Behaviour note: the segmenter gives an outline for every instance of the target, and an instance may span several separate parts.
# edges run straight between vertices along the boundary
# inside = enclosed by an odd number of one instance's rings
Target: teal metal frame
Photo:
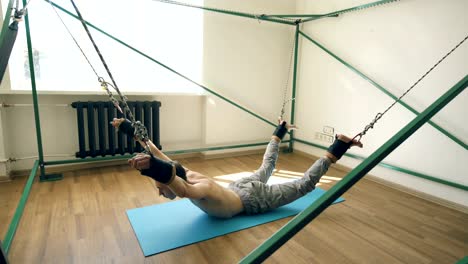
[[[389,154],[408,138],[468,86],[468,74],[460,81],[402,129],[376,151],[331,188],[311,205],[296,216],[262,244],[239,262],[241,263],[260,263],[273,253],[322,212],[356,183]]]
[[[367,81],[394,100],[399,98],[393,94],[376,82],[366,75],[355,68],[351,65],[340,58],[324,47],[319,43],[301,31],[300,34],[305,38],[311,42],[344,65],[349,69],[354,72]],[[431,121],[428,121],[429,124],[451,139],[453,141],[458,144],[466,150],[468,150],[468,145],[438,125]],[[401,100],[397,102],[416,115],[420,114],[419,112]]]
[[[348,175],[345,180],[338,183],[324,196],[310,207],[296,217],[269,240],[264,243],[256,250],[241,261],[244,263],[255,262],[273,252],[328,206],[333,201],[348,189],[373,167],[378,165],[460,189],[467,190],[467,186],[447,181],[385,163],[378,163],[423,124],[427,121],[433,126],[458,144],[467,149],[467,145],[444,129],[428,120],[434,114],[466,87],[466,77],[421,114],[416,111],[409,106],[401,102],[406,108],[419,116],[368,158],[351,154],[344,154],[350,157],[358,159],[366,159]],[[124,159],[132,157],[132,155],[53,161],[45,161],[43,153],[41,129],[32,52],[32,43],[29,24],[29,18],[26,13],[25,22],[31,78],[31,82],[38,149],[38,158],[35,162],[4,240],[2,248],[7,255],[10,248],[20,221],[36,175],[39,171],[41,181],[57,179],[61,176],[45,174],[45,166],[76,163]],[[190,6],[208,11],[272,22],[296,26],[295,39],[292,98],[296,98],[297,82],[297,65],[299,42],[299,34],[307,39],[388,95],[395,99],[396,97],[372,80],[313,40],[298,28],[301,23],[327,17],[335,17],[343,13],[396,1],[394,0],[382,0],[359,6],[322,15],[263,15],[259,16],[245,13],[223,10]],[[85,20],[86,24],[108,37],[168,70],[202,88],[208,92],[270,125],[275,126],[277,125],[208,88],[196,82],[140,51],[100,29]],[[168,155],[230,149],[267,145],[268,142],[209,147],[183,150],[168,151],[164,153]],[[293,143],[296,142],[323,149],[326,147],[299,139],[294,137],[294,131],[290,131],[290,140],[285,140],[284,143],[289,143],[288,151],[293,152]],[[2,33],[8,25],[13,0],[10,0],[2,28]],[[78,17],[52,1],[44,0],[65,13],[77,19]],[[295,100],[291,102],[291,124],[295,119]],[[293,22],[276,18],[301,18]],[[0,39],[3,42],[3,33]],[[26,5],[26,0],[21,1]]]
[[[0,36],[2,36],[4,32],[6,32],[7,29],[10,23],[10,19],[12,11],[14,0],[9,0],[9,3],[8,3],[6,12],[4,18],[2,26],[1,31],[2,34]],[[0,45],[4,40],[4,38],[0,38]]]

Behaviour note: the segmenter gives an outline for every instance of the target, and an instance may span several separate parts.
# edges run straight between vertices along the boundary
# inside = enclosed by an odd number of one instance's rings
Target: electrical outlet
[[[324,126],[323,129],[323,133],[329,135],[334,135],[334,128],[329,126]]]
[[[333,143],[334,139],[334,137],[330,135],[327,135],[326,138],[325,142],[326,141],[329,143]]]
[[[317,140],[320,140],[321,138],[321,133],[319,132],[315,132],[315,136],[313,137]]]
[[[317,140],[326,142],[331,143],[333,142],[334,138],[333,136],[325,134],[320,132],[316,132],[315,135],[315,139]]]

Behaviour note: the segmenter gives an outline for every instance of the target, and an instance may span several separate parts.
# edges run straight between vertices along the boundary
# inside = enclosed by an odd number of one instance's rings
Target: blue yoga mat
[[[128,210],[127,214],[145,256],[149,256],[180,247],[206,240],[223,235],[280,219],[298,214],[322,195],[326,192],[319,188],[317,188],[305,196],[289,204],[263,214],[249,216],[243,215],[239,215],[229,219],[221,219],[209,216],[194,205],[187,199],[183,199],[171,202]],[[344,201],[344,199],[340,198],[335,201],[335,203]]]

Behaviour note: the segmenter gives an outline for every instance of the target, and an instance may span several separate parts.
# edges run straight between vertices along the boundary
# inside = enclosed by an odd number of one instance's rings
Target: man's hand
[[[114,118],[112,118],[114,119],[110,122],[113,127],[117,129],[118,129],[118,128],[120,125],[125,119],[123,118],[118,118],[120,119]]]
[[[288,124],[287,121],[286,121],[279,117],[278,120],[278,124],[283,124],[281,123],[286,122],[286,128],[289,130],[293,130],[298,129],[297,126],[296,126],[292,124]]]
[[[151,159],[150,155],[146,154],[138,153],[136,156],[128,160],[129,165],[134,168],[138,170],[150,169],[150,160]]]
[[[355,140],[357,139],[352,139],[344,135],[340,134],[338,135],[338,139],[346,143],[348,143],[352,141],[351,147],[356,146],[360,148],[364,147],[363,146],[363,144],[359,141]]]
[[[278,118],[278,125],[272,136],[272,139],[278,142],[280,142],[288,131],[289,130],[295,129],[298,128],[294,125],[291,125],[289,124],[284,120],[280,118]]]

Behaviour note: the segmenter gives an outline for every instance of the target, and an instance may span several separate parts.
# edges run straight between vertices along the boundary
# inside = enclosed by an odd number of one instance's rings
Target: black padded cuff
[[[161,160],[157,158],[151,157],[150,162],[150,168],[148,169],[141,170],[141,174],[150,177],[159,182],[166,184],[170,184],[173,180],[175,176],[177,176],[187,181],[186,172],[182,165],[176,161],[167,161]],[[173,170],[175,166],[175,171]]]
[[[327,151],[332,154],[338,159],[340,159],[344,154],[350,148],[352,144],[352,139],[351,141],[347,143],[341,140],[340,140],[336,137],[335,136],[335,140],[333,143],[328,149]]]
[[[176,173],[174,169],[173,163],[152,157],[151,156],[150,163],[150,167],[147,169],[141,170],[141,174],[150,177],[155,180],[162,183],[167,184],[171,183]]]
[[[175,166],[176,170],[176,176],[177,176],[185,180],[186,182],[187,180],[186,171],[184,167],[179,163],[177,161],[173,161],[172,164]]]
[[[126,134],[131,137],[134,137],[134,132],[135,130],[132,124],[129,120],[126,119],[119,125],[118,130]]]
[[[273,134],[274,135],[281,139],[282,140],[287,132],[288,130],[286,126],[286,122],[283,122],[279,125],[278,125]]]

